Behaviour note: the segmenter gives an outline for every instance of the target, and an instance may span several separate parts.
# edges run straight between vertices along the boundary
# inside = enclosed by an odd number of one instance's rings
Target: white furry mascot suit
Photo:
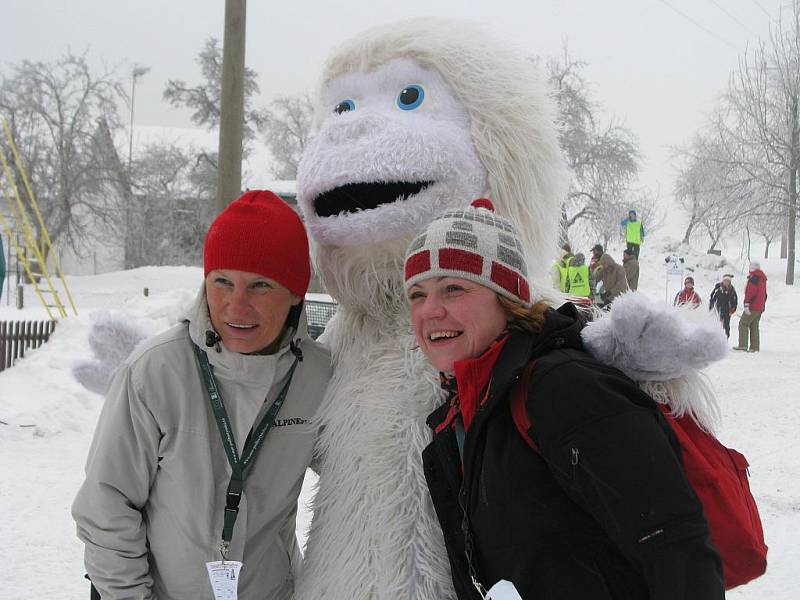
[[[534,64],[523,53],[468,23],[435,18],[419,18],[370,29],[335,50],[325,66],[316,112],[317,133],[305,152],[298,174],[298,197],[312,241],[312,253],[325,286],[340,305],[324,336],[334,359],[334,375],[319,420],[319,480],[303,575],[296,593],[301,600],[377,599],[428,600],[454,598],[447,556],[422,469],[421,452],[431,439],[425,417],[442,402],[438,377],[415,346],[404,295],[402,266],[406,245],[436,215],[481,196],[489,196],[499,212],[512,221],[522,236],[535,298],[547,294],[546,271],[555,250],[560,203],[566,191],[567,176],[559,147],[547,88]],[[586,328],[586,345],[602,361],[622,368],[636,379],[698,381],[696,370],[727,353],[724,335],[715,318],[689,327],[680,315],[629,293],[614,319],[604,318]],[[649,388],[665,399],[690,389],[665,383]],[[714,404],[696,410],[685,404],[678,409],[696,414],[709,426]],[[659,337],[651,340],[644,332],[658,325]],[[681,348],[680,359],[674,360],[674,348]]]
[[[402,265],[407,244],[435,215],[481,196],[490,196],[499,213],[513,220],[524,237],[531,279],[546,278],[546,267],[554,253],[560,202],[566,190],[566,178],[546,86],[533,63],[525,55],[470,24],[425,17],[374,28],[350,40],[332,54],[325,69],[317,107],[318,131],[306,150],[298,172],[298,197],[312,241],[315,263],[327,290],[340,305],[323,338],[332,350],[335,372],[320,419],[319,480],[304,569],[296,594],[301,600],[380,599],[440,600],[455,597],[442,536],[426,486],[420,453],[431,439],[425,418],[442,402],[438,376],[416,348],[403,290]]]

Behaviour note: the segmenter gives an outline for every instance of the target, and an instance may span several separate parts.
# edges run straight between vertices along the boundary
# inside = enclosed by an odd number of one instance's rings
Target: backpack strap
[[[539,447],[529,434],[530,429],[532,425],[526,406],[528,397],[529,384],[530,378],[537,360],[531,360],[527,364],[511,392],[511,411],[512,417],[518,431],[523,439],[535,452],[539,453]]]

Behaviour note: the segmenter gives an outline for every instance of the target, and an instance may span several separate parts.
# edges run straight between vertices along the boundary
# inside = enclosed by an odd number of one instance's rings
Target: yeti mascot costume
[[[373,28],[344,43],[327,59],[316,108],[316,135],[306,148],[298,173],[298,198],[312,242],[312,253],[320,278],[340,307],[323,335],[334,359],[334,374],[319,417],[318,466],[320,476],[303,575],[296,590],[301,600],[366,599],[440,600],[454,597],[447,554],[425,481],[420,454],[431,438],[425,419],[442,401],[439,377],[416,347],[403,290],[403,262],[407,243],[437,215],[485,195],[521,232],[535,299],[548,294],[547,267],[555,253],[560,207],[568,182],[554,123],[554,113],[542,75],[525,54],[468,23],[435,18],[418,18]],[[626,340],[616,340],[613,327],[598,328],[595,347],[607,363],[625,361]],[[626,331],[635,354],[640,325]],[[701,333],[714,339],[715,321]],[[634,312],[648,303],[632,301],[628,303]],[[705,348],[688,329],[693,345]],[[670,376],[682,375],[680,366]]]
[[[443,401],[438,375],[416,347],[403,287],[403,262],[408,242],[438,214],[483,196],[490,197],[498,212],[511,219],[524,237],[532,279],[544,277],[556,244],[559,209],[567,181],[546,86],[534,65],[524,54],[489,36],[484,30],[461,22],[432,18],[419,18],[370,29],[336,49],[325,67],[316,113],[318,131],[305,150],[298,173],[298,198],[313,245],[312,253],[321,281],[340,305],[323,338],[331,349],[335,370],[319,420],[319,484],[298,598],[309,600],[350,598],[359,599],[441,600],[455,597],[446,550],[424,477],[421,454],[431,437],[425,418]]]

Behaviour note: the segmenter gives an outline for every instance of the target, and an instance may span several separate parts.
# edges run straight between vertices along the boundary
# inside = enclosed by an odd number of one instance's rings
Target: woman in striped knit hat
[[[490,200],[482,199],[463,209],[444,213],[410,244],[405,263],[405,284],[415,336],[421,350],[440,372],[448,400],[427,418],[434,439],[423,453],[426,479],[444,535],[458,598],[472,600],[494,585],[496,598],[579,599],[712,599],[725,597],[720,558],[711,544],[701,505],[682,471],[677,440],[653,401],[627,376],[594,360],[584,349],[580,335],[582,323],[574,306],[568,303],[556,310],[532,297],[519,235],[509,222],[495,214]]]

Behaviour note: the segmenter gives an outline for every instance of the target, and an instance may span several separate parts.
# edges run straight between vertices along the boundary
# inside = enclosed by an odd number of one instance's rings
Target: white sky
[[[416,0],[285,0],[281,2],[250,0],[247,9],[247,65],[257,71],[264,101],[279,93],[296,93],[313,88],[325,57],[334,45],[366,27],[410,16],[433,15],[461,17],[479,21],[531,53],[546,56],[558,54],[565,38],[573,56],[588,61],[587,77],[594,84],[597,98],[639,136],[645,160],[641,181],[669,197],[672,184],[668,147],[688,139],[723,88],[742,51],[768,35],[769,23],[790,0]],[[191,126],[188,111],[168,107],[160,98],[168,78],[181,78],[192,84],[200,79],[194,59],[208,36],[222,37],[224,0],[71,0],[4,0],[0,19],[0,61],[13,63],[25,59],[53,60],[69,46],[75,53],[88,49],[92,59],[119,66],[120,74],[129,73],[133,62],[153,69],[136,85],[136,125]]]

